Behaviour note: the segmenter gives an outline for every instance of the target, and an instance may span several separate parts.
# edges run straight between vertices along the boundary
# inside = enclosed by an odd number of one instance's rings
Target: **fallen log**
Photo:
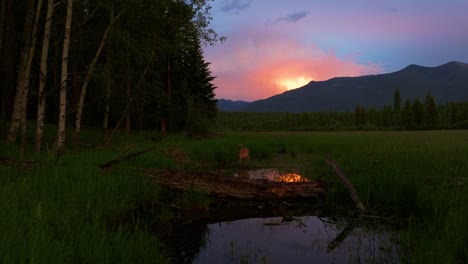
[[[133,153],[122,157],[117,158],[102,164],[99,164],[99,167],[103,170],[107,169],[123,161],[130,159],[148,152],[153,150],[157,148],[158,147],[151,147],[144,150]]]
[[[156,169],[138,169],[161,185],[180,190],[186,190],[190,188],[195,188],[206,192],[211,196],[222,198],[231,198],[245,200],[255,200],[259,201],[272,200],[270,201],[281,200],[321,199],[325,192],[325,183],[320,181],[298,182],[283,182],[271,181],[260,179],[243,179],[215,174],[197,174],[193,172],[181,171],[175,171]]]
[[[31,168],[40,164],[38,161],[19,160],[10,158],[0,157],[0,165],[12,167],[27,169],[31,169]]]

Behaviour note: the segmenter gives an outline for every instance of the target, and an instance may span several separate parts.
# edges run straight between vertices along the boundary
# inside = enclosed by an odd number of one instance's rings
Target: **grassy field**
[[[150,231],[143,220],[136,216],[118,220],[148,202],[155,203],[164,198],[164,190],[145,177],[134,172],[132,167],[165,168],[196,171],[233,171],[239,168],[237,157],[238,143],[250,148],[251,161],[242,165],[251,168],[275,167],[285,171],[294,171],[312,179],[321,179],[331,183],[326,203],[335,211],[345,213],[352,205],[348,193],[340,184],[333,170],[323,161],[324,157],[333,157],[354,184],[361,198],[372,215],[398,217],[405,226],[400,233],[403,246],[402,256],[406,263],[462,263],[468,261],[468,205],[468,161],[468,131],[453,131],[393,132],[292,132],[228,133],[205,139],[188,139],[178,135],[162,138],[148,132],[116,137],[111,146],[99,146],[99,133],[87,130],[82,137],[83,142],[90,143],[95,147],[82,147],[69,151],[56,162],[53,152],[39,156],[28,154],[24,159],[41,161],[41,165],[28,169],[0,166],[0,225],[2,261],[6,263],[168,263],[172,254],[157,235]],[[156,150],[119,164],[109,172],[103,173],[98,169],[98,164],[151,146],[159,146]],[[1,144],[0,156],[18,158],[17,147]],[[157,221],[171,222],[171,211],[163,210],[154,215]],[[195,198],[206,204],[204,196],[188,193],[180,198],[181,204]]]

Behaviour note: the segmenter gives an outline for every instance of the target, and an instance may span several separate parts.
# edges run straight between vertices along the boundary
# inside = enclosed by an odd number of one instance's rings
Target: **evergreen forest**
[[[442,104],[437,104],[431,94],[427,94],[425,97],[412,100],[406,99],[401,97],[399,89],[395,89],[393,100],[393,105],[384,106],[382,109],[370,108],[366,108],[361,105],[357,105],[354,112],[340,112],[336,111],[324,112],[280,113],[276,112],[272,113],[223,112],[218,113],[215,125],[218,130],[243,131],[305,131],[328,130],[426,130],[449,129],[468,129],[468,102],[449,102]]]
[[[203,0],[139,0],[125,1],[103,0],[16,0],[1,2],[0,23],[0,92],[0,130],[8,130],[7,143],[21,142],[23,147],[28,144],[26,134],[28,130],[36,130],[35,151],[40,152],[45,122],[58,125],[56,145],[60,153],[65,149],[65,143],[79,144],[82,127],[102,127],[105,141],[117,130],[152,129],[165,133],[169,131],[187,131],[204,130],[214,118],[217,110],[209,64],[204,60],[202,47],[225,40],[209,27],[211,19],[209,1]],[[65,138],[65,130],[74,130],[72,138]]]

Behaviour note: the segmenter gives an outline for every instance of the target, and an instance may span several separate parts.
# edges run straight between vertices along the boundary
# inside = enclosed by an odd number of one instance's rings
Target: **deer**
[[[239,144],[239,155],[238,153],[239,159],[239,163],[241,166],[242,159],[246,159],[250,161],[249,150],[249,148],[245,147],[244,148],[242,144]]]

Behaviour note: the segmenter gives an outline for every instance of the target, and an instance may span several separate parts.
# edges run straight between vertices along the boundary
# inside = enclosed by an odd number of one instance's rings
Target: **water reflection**
[[[264,169],[246,170],[242,170],[234,174],[234,176],[244,180],[252,179],[265,180],[273,181],[288,182],[308,182],[310,179],[305,178],[299,174],[295,173],[280,173],[279,169],[273,168],[262,168]]]
[[[314,216],[304,216],[286,220],[282,217],[260,218],[245,219],[231,222],[222,222],[208,225],[209,232],[206,237],[206,242],[192,263],[365,263],[369,262],[376,263],[399,263],[396,244],[392,240],[393,233],[389,231],[377,230],[351,226],[345,223],[341,224],[334,224],[325,222]]]
[[[257,203],[247,204],[240,203],[239,208],[235,207],[234,203],[222,206],[226,201],[222,200],[207,213],[207,217],[196,220],[192,223],[174,227],[175,234],[168,238],[168,245],[172,248],[174,255],[174,263],[302,263],[397,263],[401,261],[398,256],[397,233],[381,226],[368,226],[364,227],[350,221],[344,220],[338,221],[319,217],[315,215],[330,215],[328,211],[322,211],[323,208],[313,206],[308,203],[304,205],[283,203]],[[241,170],[234,176],[240,179],[296,182],[309,181],[297,173],[281,174],[278,169]]]

